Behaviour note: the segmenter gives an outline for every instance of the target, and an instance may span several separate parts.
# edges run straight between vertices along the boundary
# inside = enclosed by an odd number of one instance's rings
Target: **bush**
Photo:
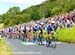
[[[58,29],[57,33],[54,34],[55,38],[59,41],[71,43],[75,43],[75,27],[71,27],[73,28],[70,28],[66,29],[68,28]]]

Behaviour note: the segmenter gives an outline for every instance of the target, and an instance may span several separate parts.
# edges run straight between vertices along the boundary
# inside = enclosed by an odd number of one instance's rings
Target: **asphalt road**
[[[21,40],[16,39],[12,39],[4,38],[7,43],[10,47],[12,51],[14,54],[15,55],[75,55],[75,44],[62,43],[58,44],[57,45],[55,49],[50,47],[43,46],[37,45],[23,45]]]

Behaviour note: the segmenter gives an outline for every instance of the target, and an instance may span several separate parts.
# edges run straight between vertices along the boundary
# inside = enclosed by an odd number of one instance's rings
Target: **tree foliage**
[[[5,26],[11,26],[22,23],[27,22],[31,20],[38,20],[42,18],[46,18],[52,16],[57,15],[71,11],[75,9],[75,0],[66,0],[66,3],[65,0],[48,0],[46,1],[41,4],[33,6],[30,7],[21,11],[20,12],[20,8],[18,7],[14,7],[10,8],[7,12],[2,15],[0,15],[0,23],[4,22],[5,24]]]

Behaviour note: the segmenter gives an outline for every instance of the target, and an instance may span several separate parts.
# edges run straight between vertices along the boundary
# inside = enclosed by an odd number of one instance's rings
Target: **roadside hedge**
[[[57,33],[54,34],[55,37],[58,41],[71,43],[75,43],[75,27],[71,27],[73,28],[67,28],[59,29],[58,28]]]

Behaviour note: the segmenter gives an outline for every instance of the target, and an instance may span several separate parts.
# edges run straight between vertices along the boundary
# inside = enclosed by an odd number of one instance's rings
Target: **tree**
[[[33,20],[39,20],[40,19],[38,9],[38,7],[33,7],[30,11],[30,18]]]
[[[56,15],[60,15],[61,13],[65,13],[71,11],[75,9],[75,0],[66,0],[66,3],[65,0],[48,0],[46,1],[41,4],[29,7],[30,8],[25,9],[22,11],[21,12],[19,7],[14,7],[10,8],[7,12],[0,16],[0,22],[4,22],[6,26],[10,26],[22,23],[27,22],[31,20],[38,20],[42,18],[45,18]]]
[[[13,7],[9,9],[7,13],[6,13],[9,18],[11,18],[15,15],[20,13],[20,8],[18,7]]]

